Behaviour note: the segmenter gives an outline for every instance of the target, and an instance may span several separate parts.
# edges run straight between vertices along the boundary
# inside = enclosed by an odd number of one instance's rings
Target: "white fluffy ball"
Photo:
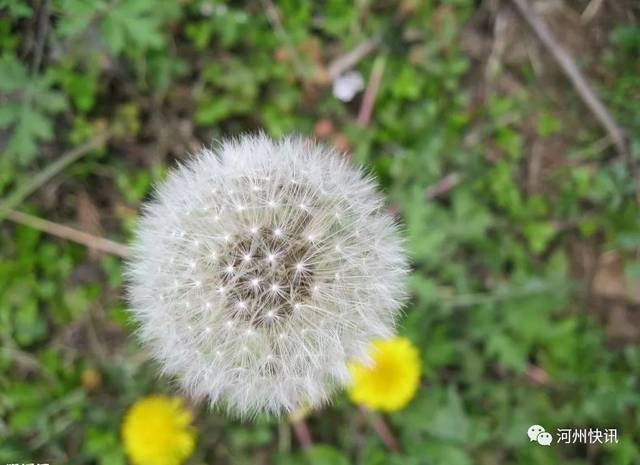
[[[348,158],[302,138],[286,138],[276,142],[261,134],[224,142],[212,150],[205,150],[175,171],[157,188],[154,200],[148,203],[141,218],[128,267],[131,310],[139,324],[139,335],[166,371],[174,376],[191,396],[208,398],[212,404],[219,403],[238,415],[289,412],[303,405],[316,405],[326,401],[334,389],[350,380],[346,362],[353,357],[363,359],[372,338],[390,337],[405,294],[407,263],[395,222],[386,212],[373,180],[351,164]]]

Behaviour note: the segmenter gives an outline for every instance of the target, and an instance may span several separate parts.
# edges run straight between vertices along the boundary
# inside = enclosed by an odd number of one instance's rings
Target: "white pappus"
[[[139,325],[138,334],[167,373],[173,375],[189,395],[226,407],[232,413],[243,417],[264,413],[280,414],[326,402],[335,389],[349,381],[348,360],[366,358],[371,339],[391,336],[406,293],[405,280],[409,268],[397,225],[385,209],[374,180],[352,165],[347,157],[299,136],[274,141],[263,134],[224,141],[212,149],[205,149],[174,171],[156,189],[154,199],[145,205],[127,265],[131,311]]]

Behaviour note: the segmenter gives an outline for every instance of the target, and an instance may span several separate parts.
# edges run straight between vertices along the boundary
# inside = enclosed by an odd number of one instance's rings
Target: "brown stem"
[[[431,200],[441,196],[445,194],[455,187],[460,181],[460,176],[458,172],[454,172],[447,175],[438,181],[434,184],[429,186],[425,189],[425,195],[427,199]]]
[[[25,199],[65,168],[88,153],[104,144],[110,136],[107,131],[102,131],[84,144],[74,148],[62,155],[44,169],[40,171],[31,178],[29,182],[17,186],[14,191],[9,194],[7,198],[0,202],[0,222],[5,217],[8,210],[15,208]]]
[[[370,53],[377,48],[381,41],[379,37],[372,37],[374,38],[369,38],[360,43],[353,49],[344,55],[339,57],[329,64],[328,68],[328,74],[331,80],[333,80],[348,70],[352,68],[361,60]]]
[[[38,16],[37,25],[36,42],[34,47],[34,51],[32,64],[33,72],[38,72],[42,60],[50,25],[49,23],[50,5],[50,0],[45,0],[40,3],[37,15]]]
[[[310,431],[304,419],[305,418],[297,418],[291,420],[291,424],[295,435],[301,445],[303,449],[307,450],[313,446],[313,443]]]
[[[399,452],[400,450],[398,443],[393,433],[381,416],[361,405],[359,407],[362,413],[368,417],[371,424],[375,431],[386,446],[394,452]]]
[[[371,117],[375,101],[379,88],[386,61],[384,57],[378,57],[374,63],[370,76],[368,85],[363,98],[357,119],[358,124],[363,127],[367,126]]]
[[[81,244],[92,249],[123,257],[129,257],[129,250],[126,245],[119,243],[100,237],[63,225],[27,214],[13,210],[6,210],[6,218],[16,223],[31,227],[49,234]]]

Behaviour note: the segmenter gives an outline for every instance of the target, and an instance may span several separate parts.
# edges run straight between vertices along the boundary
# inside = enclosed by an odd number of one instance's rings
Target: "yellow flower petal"
[[[373,409],[388,411],[395,411],[401,409],[408,404],[415,394],[419,385],[420,373],[420,360],[417,348],[406,338],[397,337],[389,340],[377,340],[373,342],[371,352],[372,364],[368,365],[358,362],[352,362],[349,366],[353,382],[348,392],[353,401]]]
[[[122,426],[122,436],[125,450],[134,465],[181,465],[192,453],[195,446],[195,429],[190,425],[193,419],[191,413],[180,398],[157,395],[152,395],[138,401],[132,405],[125,415]]]

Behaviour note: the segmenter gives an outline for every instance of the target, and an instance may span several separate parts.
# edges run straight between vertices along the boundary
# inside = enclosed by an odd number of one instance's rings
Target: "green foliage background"
[[[409,407],[386,418],[401,444],[401,453],[390,453],[345,395],[308,419],[316,446],[305,455],[284,423],[265,418],[253,423],[240,423],[200,408],[198,449],[189,463],[364,464],[631,464],[640,462],[639,370],[640,310],[640,214],[633,165],[640,161],[640,8],[632,0],[602,11],[586,26],[576,19],[589,1],[566,2],[547,14],[554,29],[579,58],[578,62],[627,133],[630,156],[618,156],[573,90],[506,1],[441,0],[367,1],[234,1],[227,4],[210,0],[0,0],[0,196],[9,198],[65,152],[107,134],[106,138],[16,208],[123,242],[128,239],[140,204],[168,168],[212,139],[262,128],[274,137],[293,132],[315,135],[348,150],[378,177],[403,223],[415,271],[410,280],[413,296],[400,330],[420,347],[424,372],[421,390]],[[126,463],[118,434],[123,412],[137,398],[153,391],[173,392],[132,338],[123,298],[122,262],[4,220],[0,228],[0,463],[30,462],[118,465]],[[364,127],[356,123],[361,96],[346,105],[332,96],[326,65],[370,37],[381,37],[381,46],[355,66],[367,78],[376,59],[385,66],[371,121]],[[526,428],[535,422],[554,432],[557,427],[617,427],[620,443],[612,445],[540,447],[527,441]],[[499,20],[513,29],[509,37],[496,25]],[[524,46],[524,58],[517,58],[517,46]]]

